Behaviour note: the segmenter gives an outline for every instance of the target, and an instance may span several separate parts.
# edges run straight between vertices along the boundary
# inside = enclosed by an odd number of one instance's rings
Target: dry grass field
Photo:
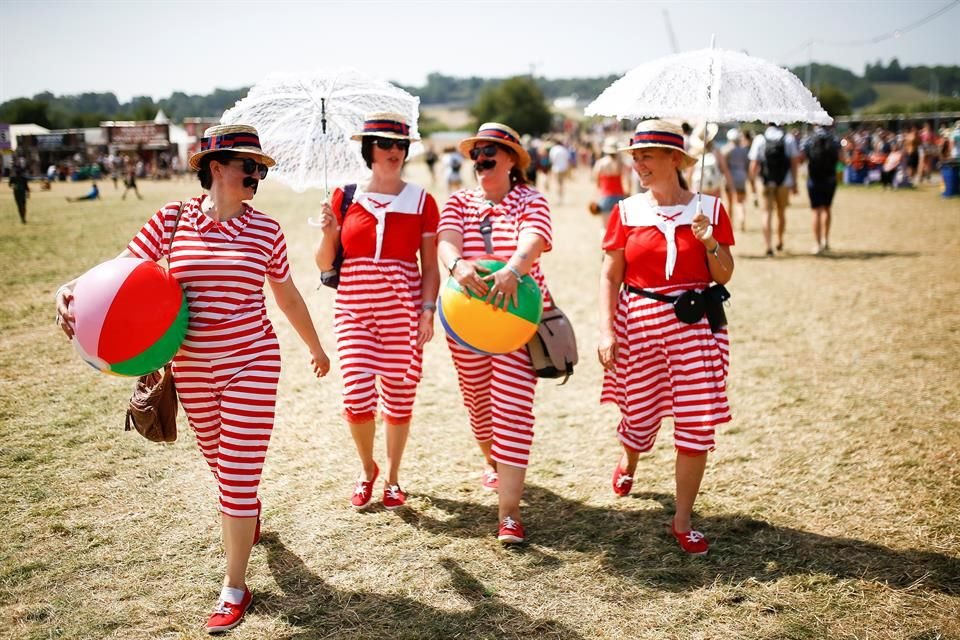
[[[840,188],[830,256],[813,258],[806,196],[793,198],[785,255],[765,259],[755,210],[738,239],[731,305],[732,366],[729,391],[735,420],[723,428],[708,468],[694,521],[714,542],[707,558],[686,558],[666,533],[672,498],[672,431],[667,424],[652,455],[641,459],[633,495],[617,500],[608,485],[618,454],[615,410],[598,405],[601,372],[594,356],[600,228],[584,207],[591,194],[586,176],[577,176],[554,215],[555,249],[544,261],[551,288],[579,331],[581,363],[568,385],[540,384],[537,431],[524,508],[529,545],[506,550],[495,539],[495,497],[479,488],[480,461],[461,406],[445,341],[430,343],[402,478],[411,498],[405,510],[356,513],[347,504],[358,465],[351,440],[340,419],[337,368],[321,383],[311,378],[307,354],[280,313],[271,309],[285,354],[278,417],[262,485],[265,540],[254,550],[249,575],[255,605],[232,637],[239,639],[379,638],[910,639],[960,638],[960,200],[942,201],[933,186],[906,192]],[[65,205],[64,196],[85,193],[87,185],[60,185],[30,198],[28,225],[20,224],[5,184],[0,208],[0,638],[202,638],[204,621],[217,596],[223,571],[213,483],[183,420],[180,441],[163,447],[121,430],[132,381],[101,375],[83,364],[54,326],[53,293],[59,284],[117,253],[159,204],[199,191],[194,181],[140,184],[145,200],[125,200],[104,181],[102,201]],[[294,274],[332,354],[332,292],[320,289],[310,253],[317,232],[305,224],[321,198],[267,183],[254,204],[281,220],[287,234]],[[422,165],[414,165],[410,178],[425,184]]]

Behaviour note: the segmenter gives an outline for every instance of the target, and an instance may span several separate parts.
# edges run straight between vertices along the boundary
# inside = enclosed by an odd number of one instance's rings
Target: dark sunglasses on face
[[[469,151],[471,160],[476,161],[482,156],[489,158],[495,157],[498,151],[498,146],[494,144],[481,147],[475,147]]]
[[[268,171],[268,167],[262,163],[258,163],[254,160],[250,158],[238,158],[234,159],[242,162],[242,171],[247,175],[254,175],[254,173],[258,173],[261,180],[267,176]]]
[[[403,139],[379,138],[374,138],[373,143],[379,148],[383,150],[389,150],[396,146],[401,151],[408,151],[411,141]]]

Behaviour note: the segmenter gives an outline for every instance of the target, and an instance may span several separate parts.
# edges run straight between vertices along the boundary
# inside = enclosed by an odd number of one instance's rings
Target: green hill
[[[872,111],[876,112],[886,105],[908,105],[930,101],[931,97],[928,92],[904,82],[873,82],[872,86],[878,97],[870,104],[866,105]]]

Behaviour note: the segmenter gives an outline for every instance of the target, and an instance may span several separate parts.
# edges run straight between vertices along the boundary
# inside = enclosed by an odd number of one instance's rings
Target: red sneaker
[[[384,489],[383,502],[384,507],[389,510],[394,510],[405,505],[406,495],[399,485],[393,484],[394,485],[387,484]]]
[[[240,603],[231,603],[223,600],[219,601],[213,613],[208,620],[206,627],[207,632],[211,634],[218,633],[232,629],[239,625],[252,602],[252,594],[249,590],[245,588],[243,597]]]
[[[612,487],[615,494],[620,497],[624,497],[628,495],[632,489],[633,477],[621,469],[619,460],[614,471],[612,479]]]
[[[523,543],[525,539],[525,533],[524,528],[521,523],[515,520],[512,517],[508,516],[503,519],[500,525],[498,533],[498,540],[507,544],[514,544]]]
[[[679,532],[675,529],[673,521],[671,521],[671,532],[685,553],[696,556],[702,556],[708,554],[709,542],[701,532],[695,530],[691,530],[684,532]]]
[[[487,490],[497,492],[499,480],[497,471],[485,470],[482,475],[482,487]]]
[[[362,472],[357,481],[351,499],[351,503],[354,508],[358,510],[363,509],[370,505],[373,499],[372,488],[379,474],[379,469],[375,463],[373,477],[370,481],[365,480]]]

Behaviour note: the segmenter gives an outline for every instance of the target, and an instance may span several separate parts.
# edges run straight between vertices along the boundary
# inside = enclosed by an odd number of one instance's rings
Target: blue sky
[[[639,63],[673,52],[668,21],[681,51],[708,47],[713,33],[720,48],[743,50],[789,67],[812,60],[863,72],[865,63],[896,56],[903,65],[960,64],[960,4],[956,0],[757,2],[617,2],[602,0],[588,2],[458,1],[429,2],[201,1],[120,0],[110,1],[0,0],[0,102],[49,90],[56,94],[113,91],[123,102],[136,95],[164,98],[174,91],[207,94],[214,89],[247,86],[269,74],[349,65],[404,84],[420,85],[429,72],[497,77],[531,72],[550,78],[592,76],[623,72]],[[933,21],[881,42],[864,42],[905,27],[945,6],[952,7]]]

